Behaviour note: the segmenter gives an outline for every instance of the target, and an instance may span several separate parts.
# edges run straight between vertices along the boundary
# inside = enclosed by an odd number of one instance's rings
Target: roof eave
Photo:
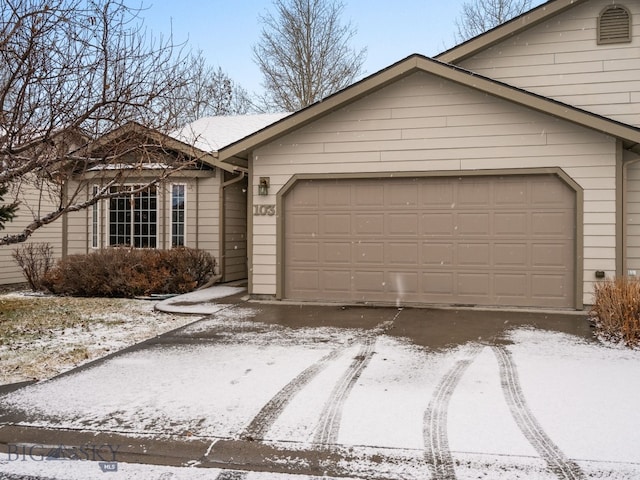
[[[348,87],[280,120],[269,126],[221,149],[219,153],[219,159],[224,162],[236,162],[240,159],[247,160],[249,151],[258,148],[276,138],[287,134],[306,125],[375,91],[397,80],[418,70],[418,55],[412,55]]]
[[[583,3],[588,0],[551,0],[509,21],[437,55],[433,58],[446,63],[457,63],[471,57],[481,51],[490,47],[540,23],[577,5]]]
[[[217,157],[217,152],[210,153],[176,139],[168,135],[135,122],[131,122],[123,126],[110,132],[90,143],[85,147],[87,156],[90,156],[92,152],[105,147],[111,142],[122,136],[133,133],[144,136],[152,140],[164,148],[178,152],[203,163],[211,167],[216,167],[233,173],[235,170],[232,166],[222,162]]]
[[[415,54],[333,95],[294,114],[219,151],[219,160],[237,164],[239,159],[246,160],[250,151],[304,126],[377,90],[414,72],[422,71],[525,107],[623,140],[628,145],[640,144],[640,130],[636,128],[577,108],[473,73],[455,66]]]

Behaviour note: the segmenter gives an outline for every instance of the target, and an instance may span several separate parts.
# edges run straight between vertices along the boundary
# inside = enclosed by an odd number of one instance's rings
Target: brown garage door
[[[518,306],[574,307],[575,193],[555,175],[502,176],[313,180],[298,181],[285,197],[284,297],[291,299],[368,302],[429,303]]]

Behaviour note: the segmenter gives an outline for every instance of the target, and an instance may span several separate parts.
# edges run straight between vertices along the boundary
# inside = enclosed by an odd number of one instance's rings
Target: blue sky
[[[146,9],[142,14],[148,27],[156,34],[167,34],[172,31],[176,41],[188,41],[193,49],[201,49],[211,65],[221,67],[228,75],[250,92],[260,91],[261,73],[252,60],[252,46],[258,41],[261,27],[258,17],[272,8],[271,0],[145,0]],[[367,76],[413,53],[420,53],[430,57],[455,45],[455,22],[461,11],[463,0],[343,0],[345,4],[344,21],[351,21],[358,31],[352,42],[354,48],[368,47],[367,59],[364,65]],[[534,4],[540,4],[541,0],[534,0]]]

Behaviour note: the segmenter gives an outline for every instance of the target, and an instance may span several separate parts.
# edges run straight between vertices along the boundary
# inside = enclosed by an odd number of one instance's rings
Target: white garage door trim
[[[555,175],[572,190],[575,192],[576,203],[575,210],[575,261],[574,282],[575,286],[574,299],[574,308],[582,310],[583,270],[583,189],[560,168],[533,168],[531,169],[510,169],[475,171],[406,172],[337,174],[295,174],[277,194],[277,211],[281,213],[277,218],[277,263],[278,267],[277,274],[276,298],[280,299],[284,298],[286,268],[285,261],[285,221],[284,202],[286,197],[298,182],[307,180],[350,179],[420,178],[433,177],[496,176],[519,175]]]

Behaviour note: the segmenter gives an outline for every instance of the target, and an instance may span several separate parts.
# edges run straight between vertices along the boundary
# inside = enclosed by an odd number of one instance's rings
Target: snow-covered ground
[[[343,477],[372,478],[546,479],[563,478],[640,479],[640,352],[604,346],[562,333],[524,328],[513,329],[497,344],[471,343],[437,351],[379,331],[330,328],[289,328],[258,323],[258,306],[230,307],[177,333],[178,341],[170,345],[156,345],[115,357],[87,370],[23,388],[0,399],[0,409],[22,416],[21,425],[124,433],[131,435],[191,435],[215,443],[246,438],[300,452],[328,451],[345,452],[335,467]],[[107,478],[92,462],[58,462],[10,461],[0,456],[0,471],[23,475],[45,475],[51,478]],[[108,478],[215,478],[219,470],[121,464]],[[251,472],[242,479],[290,478],[297,476]]]
[[[25,381],[47,379],[83,364],[185,325],[196,320],[188,311],[158,312],[154,310],[156,302],[145,300],[121,299],[87,299],[52,297],[34,294],[30,292],[14,292],[0,295],[0,302],[4,299],[25,299],[30,301],[46,303],[50,300],[62,302],[58,309],[53,311],[50,315],[68,315],[70,309],[83,319],[70,328],[51,328],[37,336],[27,336],[23,339],[0,342],[0,384],[7,384]],[[100,307],[92,311],[92,305]],[[63,305],[65,301],[69,302],[68,306]],[[86,302],[87,307],[81,306]]]

